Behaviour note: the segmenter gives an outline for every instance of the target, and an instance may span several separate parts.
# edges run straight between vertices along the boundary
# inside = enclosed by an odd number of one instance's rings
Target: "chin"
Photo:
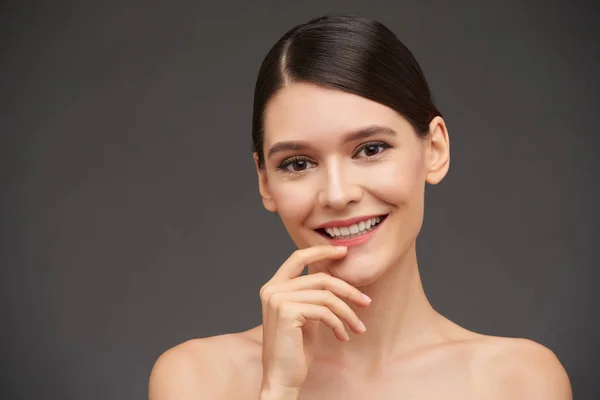
[[[352,286],[359,289],[363,287],[369,286],[376,282],[380,277],[380,275],[369,274],[361,273],[349,273],[345,271],[331,271],[331,275],[346,282]]]
[[[333,276],[342,280],[357,288],[364,286],[371,285],[383,276],[390,267],[390,263],[378,257],[374,257],[372,252],[354,253],[352,248],[349,248],[348,254],[342,259],[328,262],[323,266],[325,270]]]

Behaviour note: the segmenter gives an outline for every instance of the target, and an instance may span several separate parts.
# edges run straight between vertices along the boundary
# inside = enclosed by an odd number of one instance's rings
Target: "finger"
[[[287,303],[305,303],[325,306],[331,310],[337,317],[344,321],[357,333],[364,333],[366,330],[365,326],[352,309],[343,301],[330,291],[326,290],[302,290],[291,292],[281,292],[272,296],[270,300],[270,306],[276,309],[280,308]]]
[[[294,279],[270,286],[269,290],[272,294],[282,292],[288,292],[313,289],[329,290],[337,296],[344,299],[351,301],[359,306],[366,307],[371,303],[371,299],[356,288],[341,279],[320,272],[317,273],[301,276]]]
[[[349,340],[349,336],[342,321],[327,307],[319,305],[304,303],[295,303],[289,302],[282,305],[279,310],[279,323],[294,323],[301,327],[309,320],[320,321],[333,330],[334,334],[339,340],[344,341]]]
[[[294,251],[290,257],[284,262],[269,282],[272,283],[276,283],[295,278],[300,276],[306,265],[325,259],[335,259],[342,258],[347,253],[347,248],[342,246],[320,245]]]

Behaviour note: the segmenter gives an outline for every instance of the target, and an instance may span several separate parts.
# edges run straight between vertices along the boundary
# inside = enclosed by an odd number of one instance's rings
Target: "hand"
[[[370,299],[348,283],[325,273],[318,273],[300,276],[306,265],[325,259],[340,259],[346,255],[347,248],[323,245],[295,251],[282,265],[271,279],[260,290],[263,324],[263,343],[262,354],[264,390],[299,390],[305,380],[314,355],[314,340],[319,321],[332,329],[335,336],[342,342],[350,340],[343,321],[356,333],[364,333],[365,327],[354,312],[341,298],[349,300],[361,307],[370,305]]]

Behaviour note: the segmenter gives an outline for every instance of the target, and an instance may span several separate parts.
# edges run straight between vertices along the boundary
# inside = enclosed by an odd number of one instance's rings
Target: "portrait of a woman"
[[[183,399],[293,400],[298,399],[388,399],[567,400],[572,398],[568,374],[552,350],[530,339],[485,335],[460,326],[434,309],[424,293],[417,258],[417,239],[423,223],[426,186],[439,184],[450,170],[450,133],[441,111],[435,105],[425,76],[410,50],[382,23],[365,18],[341,15],[320,17],[290,29],[270,50],[261,65],[255,87],[252,127],[253,155],[263,208],[277,214],[297,248],[261,288],[256,288],[262,304],[262,324],[245,331],[191,340],[171,348],[157,359],[149,381],[150,400]]]

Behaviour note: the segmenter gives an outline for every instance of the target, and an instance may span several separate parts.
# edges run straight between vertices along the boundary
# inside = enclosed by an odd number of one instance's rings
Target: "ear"
[[[265,209],[271,212],[276,212],[276,208],[268,187],[268,183],[267,176],[265,171],[259,167],[258,158],[258,154],[254,151],[253,156],[255,165],[258,177],[259,189],[262,199],[263,205]]]
[[[426,166],[427,170],[426,177],[426,181],[430,184],[437,184],[445,177],[449,169],[450,157],[450,145],[448,132],[444,121],[441,116],[437,116],[430,121],[429,130],[428,141],[426,149]]]

